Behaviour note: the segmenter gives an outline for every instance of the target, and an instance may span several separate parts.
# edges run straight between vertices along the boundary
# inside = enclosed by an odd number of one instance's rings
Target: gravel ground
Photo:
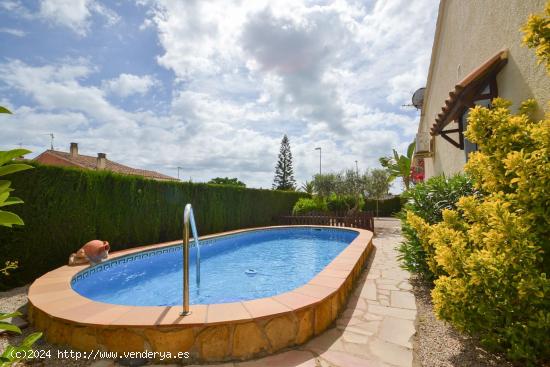
[[[17,366],[40,366],[44,365],[51,366],[60,366],[73,367],[87,366],[93,363],[85,360],[65,359],[57,359],[58,351],[70,351],[69,347],[56,346],[46,343],[44,339],[40,339],[34,346],[34,350],[40,350],[51,351],[52,359],[42,360],[27,361],[23,363],[18,363]],[[15,311],[27,303],[27,296],[28,286],[24,286],[5,292],[0,292],[0,312],[11,312]],[[0,351],[4,350],[8,343],[13,345],[17,345],[27,336],[36,330],[32,327],[23,328],[23,335],[9,334],[0,334]]]
[[[417,311],[417,331],[413,342],[416,364],[425,367],[512,367],[513,365],[502,357],[489,352],[482,348],[477,340],[459,333],[448,323],[437,319],[434,314],[429,285],[417,279],[412,278],[411,282],[416,299]]]

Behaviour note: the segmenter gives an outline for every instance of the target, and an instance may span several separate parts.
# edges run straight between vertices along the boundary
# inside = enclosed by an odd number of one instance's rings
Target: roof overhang
[[[457,119],[461,114],[465,107],[472,107],[474,99],[498,73],[506,64],[508,60],[508,49],[503,49],[482,64],[460,81],[449,94],[441,111],[437,116],[433,125],[430,131],[431,135],[437,135],[451,122]]]

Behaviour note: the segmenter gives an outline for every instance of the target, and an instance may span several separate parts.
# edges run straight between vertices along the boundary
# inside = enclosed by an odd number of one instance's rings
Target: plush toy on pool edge
[[[71,254],[69,261],[69,265],[81,265],[91,263],[89,264],[93,265],[97,264],[108,257],[108,253],[110,249],[109,242],[105,241],[97,240],[93,240],[88,242],[80,249],[75,253]]]

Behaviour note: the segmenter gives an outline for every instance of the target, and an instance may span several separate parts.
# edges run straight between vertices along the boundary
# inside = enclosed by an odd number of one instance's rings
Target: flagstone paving
[[[253,361],[217,365],[217,367],[376,367],[408,367],[413,365],[412,338],[415,332],[416,305],[409,281],[409,273],[399,267],[396,247],[401,240],[398,220],[384,218],[374,222],[378,232],[374,239],[375,251],[371,258],[369,268],[359,281],[346,309],[332,328],[297,349]]]

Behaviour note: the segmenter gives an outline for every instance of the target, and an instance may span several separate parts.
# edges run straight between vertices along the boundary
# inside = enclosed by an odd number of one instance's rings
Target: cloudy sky
[[[108,158],[131,166],[156,170],[175,177],[180,165],[184,179],[204,181],[217,176],[237,177],[252,187],[270,188],[282,134],[289,135],[294,161],[296,179],[300,184],[318,171],[319,157],[315,147],[322,147],[324,172],[355,167],[356,159],[361,170],[378,167],[378,158],[397,148],[403,152],[416,133],[419,115],[414,109],[400,107],[410,102],[411,93],[426,83],[438,5],[438,0],[318,1],[299,0],[183,1],[160,0],[110,1],[86,0],[0,0],[0,104],[10,108],[15,115],[1,115],[0,150],[24,146],[37,154],[50,147],[50,133],[55,134],[54,149],[68,151],[69,142],[78,142],[81,154],[107,153]]]

